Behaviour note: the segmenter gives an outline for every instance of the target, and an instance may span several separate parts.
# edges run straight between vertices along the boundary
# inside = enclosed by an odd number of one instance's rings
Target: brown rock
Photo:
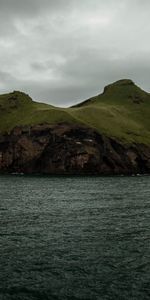
[[[52,125],[43,124],[30,127],[28,126],[14,128],[10,134],[0,134],[0,173],[17,173],[36,174],[40,173],[45,174],[107,174],[105,175],[115,174],[150,173],[150,146],[143,145],[141,144],[125,145],[114,139],[106,137],[91,129],[83,126],[60,123],[62,124]]]

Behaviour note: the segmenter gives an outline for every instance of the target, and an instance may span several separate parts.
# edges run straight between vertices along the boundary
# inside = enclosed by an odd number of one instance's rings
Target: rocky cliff
[[[73,125],[65,123],[58,123],[60,124],[50,125],[46,124],[29,126],[17,126],[9,133],[0,133],[0,172],[3,173],[48,174],[97,174],[101,175],[120,174],[133,174],[142,173],[140,174],[150,173],[150,147],[143,144],[138,144],[134,143],[130,144],[121,143],[115,139],[105,136],[90,128],[79,125]]]

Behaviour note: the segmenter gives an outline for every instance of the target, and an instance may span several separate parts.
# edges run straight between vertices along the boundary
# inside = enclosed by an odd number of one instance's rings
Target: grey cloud
[[[20,13],[23,14],[34,14],[38,12],[48,8],[53,9],[58,8],[63,5],[64,5],[65,1],[61,0],[57,0],[53,1],[46,0],[40,1],[42,0],[25,0],[27,1],[19,0],[0,0],[1,13],[5,13],[16,14]]]
[[[40,72],[41,71],[47,70],[49,67],[48,68],[47,64],[44,63],[34,62],[32,63],[31,64],[31,68],[33,68],[35,70]]]
[[[0,71],[0,81],[3,82],[9,81],[13,79],[13,78],[10,74],[6,72]]]
[[[28,0],[24,1],[20,0],[0,0],[0,60],[1,64],[0,73],[0,77],[1,83],[0,92],[19,89],[28,93],[36,100],[42,100],[57,105],[64,106],[78,102],[102,91],[105,85],[121,78],[130,78],[147,90],[149,90],[149,83],[150,61],[149,57],[150,47],[149,37],[150,29],[149,13],[150,7],[150,0],[121,0],[110,0],[106,1],[98,0],[88,0],[84,1],[74,0]]]

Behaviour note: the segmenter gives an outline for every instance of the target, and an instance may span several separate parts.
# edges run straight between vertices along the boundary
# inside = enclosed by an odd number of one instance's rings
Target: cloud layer
[[[0,89],[0,93],[13,90],[21,90],[30,94],[35,100],[44,101],[55,105],[64,106],[71,105],[87,98],[102,91],[103,87],[109,83],[122,78],[130,78],[146,90],[149,91],[150,58],[150,44],[149,40],[150,30],[150,21],[149,17],[150,5],[150,0],[121,0],[88,0],[84,1],[78,0],[12,0],[0,0]]]

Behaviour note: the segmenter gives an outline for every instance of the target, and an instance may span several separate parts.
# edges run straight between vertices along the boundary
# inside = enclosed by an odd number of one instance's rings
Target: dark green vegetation
[[[67,108],[59,108],[46,104],[34,102],[28,95],[16,91],[12,93],[3,95],[0,96],[0,131],[9,131],[14,127],[20,125],[31,125],[45,123],[58,123],[62,122],[83,124],[96,129],[100,132],[110,137],[114,137],[126,143],[134,143],[132,142],[150,144],[150,94],[142,90],[138,87],[130,80],[121,80],[105,87],[105,88],[103,93],[79,104],[73,107]]]

